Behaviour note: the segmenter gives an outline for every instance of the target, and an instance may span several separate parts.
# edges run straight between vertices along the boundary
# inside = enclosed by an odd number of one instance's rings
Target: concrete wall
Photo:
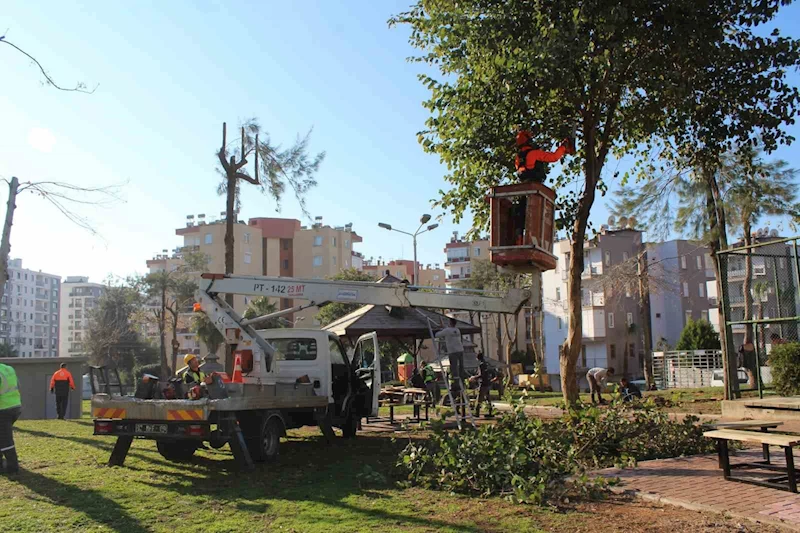
[[[49,384],[53,373],[59,369],[60,363],[66,363],[68,370],[72,373],[76,389],[71,391],[66,418],[80,418],[81,412],[82,373],[86,366],[87,357],[56,358],[0,358],[0,363],[13,367],[18,377],[20,391],[22,398],[22,419],[53,419],[57,418],[55,402],[55,395],[49,393]]]

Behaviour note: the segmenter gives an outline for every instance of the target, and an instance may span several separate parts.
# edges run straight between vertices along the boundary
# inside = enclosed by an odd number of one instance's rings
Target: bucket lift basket
[[[530,272],[542,272],[556,268],[557,258],[552,252],[555,233],[554,217],[556,196],[553,190],[539,183],[522,183],[493,187],[488,197],[490,204],[490,258],[493,263],[508,270],[521,273]]]

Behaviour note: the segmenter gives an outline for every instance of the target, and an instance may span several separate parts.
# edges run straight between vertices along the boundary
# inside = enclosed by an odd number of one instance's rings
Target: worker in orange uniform
[[[50,384],[50,392],[55,394],[58,419],[64,420],[68,404],[70,390],[75,390],[75,386],[72,374],[66,368],[66,363],[61,363],[60,368],[52,376]]]
[[[547,170],[546,163],[558,162],[564,155],[574,153],[574,142],[570,139],[564,139],[555,152],[549,152],[541,149],[532,143],[533,135],[529,130],[520,130],[516,136],[516,144],[518,151],[515,161],[515,167],[521,183],[543,183],[547,176]],[[512,220],[514,220],[514,244],[519,245],[525,244],[524,235],[526,228],[527,197],[522,197],[512,205]]]
[[[515,166],[521,183],[529,182],[542,183],[546,180],[547,169],[544,163],[551,163],[559,161],[564,155],[574,153],[574,145],[572,139],[565,139],[555,152],[547,152],[532,144],[532,133],[527,130],[520,130],[516,136],[516,144],[518,149],[518,153],[515,160]]]

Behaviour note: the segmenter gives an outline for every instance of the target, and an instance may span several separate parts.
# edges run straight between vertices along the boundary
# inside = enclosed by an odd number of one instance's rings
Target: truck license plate
[[[136,424],[135,428],[137,433],[146,433],[167,434],[167,424]]]

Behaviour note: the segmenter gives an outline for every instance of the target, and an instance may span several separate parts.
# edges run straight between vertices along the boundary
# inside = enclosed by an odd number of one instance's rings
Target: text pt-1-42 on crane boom
[[[532,303],[536,311],[540,305],[531,299],[540,293],[538,286],[524,289],[511,288],[501,296],[489,296],[474,292],[452,293],[451,289],[411,287],[403,283],[392,284],[388,283],[356,282],[329,280],[312,280],[276,277],[203,274],[199,289],[210,294],[233,294],[307,300],[318,305],[330,302],[351,303],[405,307],[420,307],[501,313],[516,313],[523,305]],[[534,284],[538,285],[538,276],[533,276]]]

